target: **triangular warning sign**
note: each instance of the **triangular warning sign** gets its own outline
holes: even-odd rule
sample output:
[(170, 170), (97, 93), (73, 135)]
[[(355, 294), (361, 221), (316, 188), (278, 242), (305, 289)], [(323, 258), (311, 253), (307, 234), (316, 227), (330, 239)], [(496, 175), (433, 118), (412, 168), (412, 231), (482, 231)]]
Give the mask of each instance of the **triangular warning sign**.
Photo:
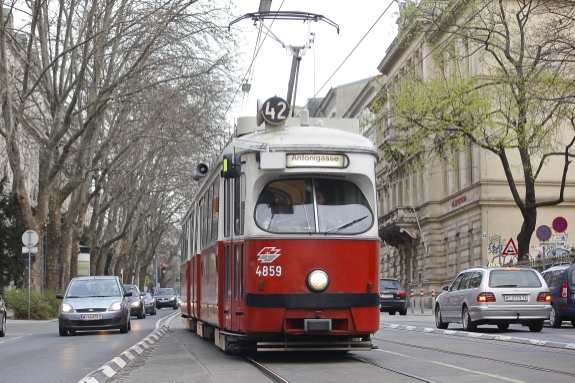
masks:
[(510, 239), (505, 247), (502, 252), (502, 255), (516, 255), (518, 254), (516, 245), (515, 244), (513, 238), (510, 238)]

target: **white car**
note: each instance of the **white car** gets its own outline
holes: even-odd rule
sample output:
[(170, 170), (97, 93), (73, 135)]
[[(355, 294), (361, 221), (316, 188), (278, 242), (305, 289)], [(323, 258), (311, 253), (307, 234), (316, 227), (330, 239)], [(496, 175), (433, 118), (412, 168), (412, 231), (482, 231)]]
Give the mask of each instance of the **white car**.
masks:
[(493, 265), (494, 267), (477, 266), (466, 269), (457, 276), (451, 285), (443, 286), (443, 292), (438, 296), (435, 308), (435, 319), (437, 328), (446, 329), (450, 323), (462, 323), (464, 331), (474, 331), (478, 325), (496, 325), (501, 330), (506, 330), (510, 324), (518, 323), (528, 326), (531, 332), (540, 332), (543, 327), (544, 320), (548, 319), (551, 309), (551, 297), (547, 285), (538, 271), (533, 269), (520, 267), (500, 267)]

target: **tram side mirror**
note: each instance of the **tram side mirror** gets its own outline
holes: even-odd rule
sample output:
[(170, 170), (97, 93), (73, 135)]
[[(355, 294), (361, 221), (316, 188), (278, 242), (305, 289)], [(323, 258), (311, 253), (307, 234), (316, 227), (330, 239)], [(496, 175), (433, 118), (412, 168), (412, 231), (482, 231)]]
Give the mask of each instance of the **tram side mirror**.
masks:
[(222, 176), (224, 179), (235, 178), (239, 178), (241, 175), (241, 153), (236, 153), (234, 158), (234, 153), (228, 153), (223, 155), (223, 163)]

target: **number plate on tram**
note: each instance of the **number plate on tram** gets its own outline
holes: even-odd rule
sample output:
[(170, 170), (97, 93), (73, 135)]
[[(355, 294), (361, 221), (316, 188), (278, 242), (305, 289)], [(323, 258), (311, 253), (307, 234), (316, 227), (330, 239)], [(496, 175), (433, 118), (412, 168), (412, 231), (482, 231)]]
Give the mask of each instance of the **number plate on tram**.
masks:
[(83, 314), (85, 315), (81, 315), (81, 320), (86, 321), (97, 320), (101, 320), (102, 318), (102, 314)]
[(380, 297), (383, 298), (393, 298), (393, 294), (380, 294)]
[(527, 302), (528, 300), (528, 296), (526, 295), (506, 295), (505, 294), (504, 299), (506, 302)]

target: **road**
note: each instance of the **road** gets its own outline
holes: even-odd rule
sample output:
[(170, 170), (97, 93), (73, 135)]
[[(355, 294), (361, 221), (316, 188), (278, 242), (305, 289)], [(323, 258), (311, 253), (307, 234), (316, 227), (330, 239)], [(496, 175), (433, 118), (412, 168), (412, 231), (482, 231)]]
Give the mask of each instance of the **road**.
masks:
[(127, 334), (121, 334), (117, 331), (105, 331), (79, 332), (63, 337), (59, 336), (57, 320), (45, 321), (33, 321), (8, 319), (6, 336), (0, 339), (0, 382), (77, 382), (83, 377), (95, 370), (137, 343), (154, 331), (157, 321), (175, 312), (170, 309), (159, 310), (156, 316), (148, 316), (140, 320), (132, 316), (132, 330)]
[(429, 311), (423, 315), (409, 312), (407, 316), (380, 314), (380, 329), (373, 338), (378, 349), (368, 352), (354, 352), (347, 355), (335, 355), (331, 353), (265, 353), (250, 355), (251, 360), (224, 353), (211, 342), (200, 339), (195, 333), (188, 332), (177, 316), (162, 328), (166, 329), (158, 339), (122, 368), (115, 365), (111, 378), (97, 379), (87, 376), (106, 364), (148, 336), (162, 323), (156, 320), (174, 314), (173, 310), (163, 309), (157, 317), (149, 316), (143, 320), (133, 320), (132, 331), (128, 334), (97, 332), (65, 337), (58, 337), (57, 322), (8, 321), (8, 336), (0, 341), (0, 382), (76, 382), (81, 381), (100, 382), (105, 381), (121, 383), (132, 382), (270, 382), (269, 378), (256, 369), (250, 362), (264, 366), (289, 382), (420, 382), (571, 382), (575, 380), (575, 329), (567, 322), (558, 330), (546, 325), (541, 333), (532, 333), (526, 327), (512, 325), (507, 331), (500, 331), (494, 326), (480, 326), (475, 334), (463, 332), (460, 325), (450, 324), (449, 331), (435, 329), (433, 317)]

